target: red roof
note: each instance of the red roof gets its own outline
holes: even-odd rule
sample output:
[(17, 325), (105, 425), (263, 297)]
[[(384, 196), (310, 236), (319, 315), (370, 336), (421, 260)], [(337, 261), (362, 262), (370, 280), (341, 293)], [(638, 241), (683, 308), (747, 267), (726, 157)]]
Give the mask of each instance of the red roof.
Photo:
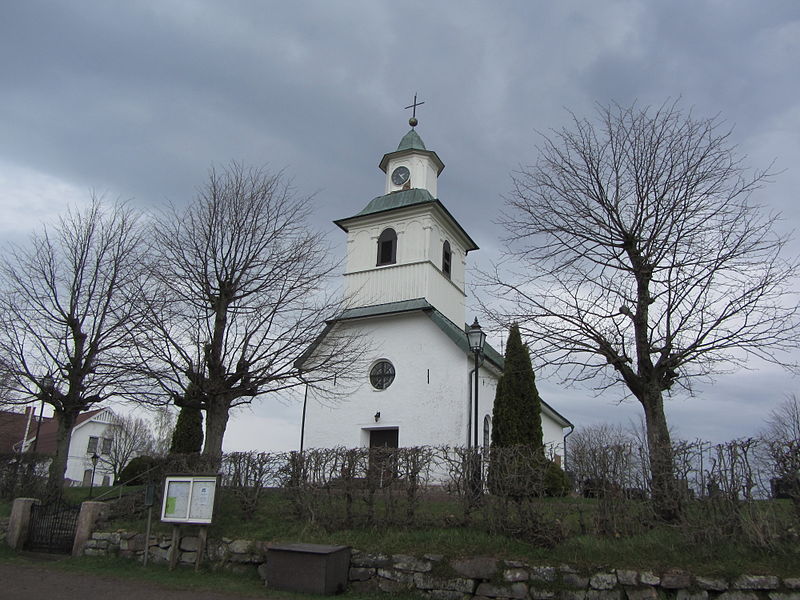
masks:
[[(35, 443), (35, 452), (43, 454), (55, 454), (57, 443), (57, 431), (58, 425), (55, 419), (51, 418), (43, 419), (39, 432), (38, 441)], [(93, 417), (105, 409), (101, 408), (95, 410), (87, 411), (78, 415), (75, 424), (77, 426)], [(36, 437), (35, 423), (32, 429), (32, 437)], [(30, 444), (29, 449), (33, 451), (34, 447)]]
[[(28, 411), (33, 409), (29, 407), (24, 413), (4, 411), (0, 411), (0, 453), (7, 453), (18, 452), (21, 444), (25, 436), (25, 428), (29, 418)], [(36, 423), (36, 419), (31, 419), (31, 430), (34, 430)]]
[[(0, 411), (0, 453), (19, 451), (19, 445), (24, 439), (25, 426), (28, 421), (27, 411), (34, 409), (28, 407), (25, 413), (19, 413)], [(39, 427), (38, 416), (34, 415), (31, 420), (28, 438), (29, 442), (35, 439), (38, 433), (38, 441), (29, 444), (28, 450), (43, 454), (55, 454), (57, 443), (57, 423), (54, 418), (44, 417)], [(105, 409), (103, 408), (80, 413), (76, 420), (76, 426), (90, 419)]]

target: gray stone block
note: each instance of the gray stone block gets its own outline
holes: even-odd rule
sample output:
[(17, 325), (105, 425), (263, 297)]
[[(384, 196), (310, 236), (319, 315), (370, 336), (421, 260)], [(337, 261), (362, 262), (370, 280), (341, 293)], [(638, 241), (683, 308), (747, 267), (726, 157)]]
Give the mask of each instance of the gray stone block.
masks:
[(439, 578), (426, 573), (415, 573), (413, 578), (414, 584), (417, 589), (425, 591), (434, 590), (442, 590), (459, 592), (459, 593), (472, 595), (475, 589), (475, 583), (472, 579), (464, 578)]
[(373, 554), (360, 552), (356, 552), (351, 555), (351, 565), (357, 567), (374, 568), (391, 566), (391, 560), (387, 555), (381, 554)]
[(418, 559), (412, 556), (398, 554), (392, 556), (393, 567), (399, 570), (413, 572), (429, 572), (432, 568), (431, 562)]
[(405, 572), (398, 571), (391, 569), (379, 569), (377, 571), (377, 575), (381, 578), (392, 581), (401, 583), (407, 586), (414, 583), (414, 574)]
[(627, 600), (658, 600), (658, 593), (654, 587), (648, 586), (649, 587), (627, 588), (625, 592)]
[(196, 552), (199, 547), (199, 538), (196, 536), (186, 536), (181, 539), (180, 544), (180, 550), (187, 551)]
[(638, 572), (634, 570), (627, 570), (617, 569), (616, 574), (618, 582), (622, 585), (629, 586), (635, 586), (639, 584), (638, 577)]
[(508, 598), (523, 599), (527, 597), (528, 593), (528, 588), (526, 584), (520, 582), (512, 584), (508, 586), (497, 585), (485, 582), (478, 585), (476, 591), (476, 595), (483, 596), (490, 598)]
[(696, 585), (703, 590), (717, 591), (719, 592), (727, 590), (729, 586), (727, 581), (723, 579), (698, 576), (695, 579)]
[(786, 588), (791, 589), (800, 589), (800, 578), (783, 578), (783, 584)]
[(242, 554), (249, 553), (252, 547), (252, 543), (250, 540), (240, 539), (236, 539), (228, 544), (228, 548), (231, 553), (238, 554)]
[(451, 566), (458, 574), (468, 578), (486, 580), (490, 579), (497, 573), (498, 567), (496, 559), (488, 557), (476, 557), (474, 558), (451, 560)]
[(529, 591), (529, 595), (532, 600), (550, 600), (556, 597), (556, 593), (554, 590), (545, 588), (531, 588)]
[(507, 582), (514, 582), (527, 581), (529, 578), (529, 574), (525, 569), (519, 568), (512, 568), (506, 569), (503, 573), (503, 580)]
[(557, 571), (555, 567), (547, 566), (529, 566), (530, 580), (534, 581), (550, 583), (556, 580), (557, 575)]
[(596, 573), (590, 577), (589, 582), (590, 587), (595, 590), (612, 590), (617, 584), (617, 577), (615, 573)]
[(586, 590), (561, 590), (558, 596), (559, 600), (586, 600)]
[(708, 592), (705, 590), (701, 590), (693, 591), (686, 589), (681, 589), (677, 591), (676, 600), (708, 600)]
[(773, 590), (779, 587), (779, 578), (774, 576), (750, 575), (745, 574), (734, 580), (732, 586), (734, 589), (745, 590)]
[(662, 574), (660, 586), (666, 589), (679, 589), (692, 587), (692, 578), (690, 573), (677, 569), (672, 569)]
[(350, 567), (348, 577), (350, 581), (365, 581), (370, 579), (376, 574), (376, 570), (374, 568)]
[(724, 592), (720, 594), (716, 597), (716, 600), (759, 600), (759, 596), (756, 592), (737, 591), (730, 591)]
[(425, 592), (425, 595), (434, 600), (466, 600), (470, 598), (470, 596), (466, 594), (455, 591), (449, 590), (432, 590)]
[(589, 585), (589, 577), (574, 573), (567, 572), (562, 575), (562, 583), (567, 587), (581, 589), (586, 589)]
[(649, 571), (643, 571), (639, 573), (639, 579), (640, 583), (644, 585), (657, 586), (661, 583), (661, 578)]
[(586, 593), (585, 600), (623, 600), (623, 591), (619, 589), (601, 590), (595, 589), (589, 589)]
[(800, 593), (796, 592), (769, 592), (768, 595), (769, 600), (800, 600)]

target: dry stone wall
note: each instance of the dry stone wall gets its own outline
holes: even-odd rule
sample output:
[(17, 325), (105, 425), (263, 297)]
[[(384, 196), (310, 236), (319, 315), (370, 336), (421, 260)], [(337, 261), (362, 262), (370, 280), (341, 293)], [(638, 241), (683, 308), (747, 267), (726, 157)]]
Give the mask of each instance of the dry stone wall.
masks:
[[(682, 570), (674, 569), (659, 573), (645, 570), (614, 569), (586, 572), (568, 566), (532, 565), (524, 562), (484, 557), (473, 557), (450, 559), (438, 554), (427, 554), (420, 557), (398, 554), (367, 553), (354, 550), (351, 556), (348, 585), (355, 590), (378, 590), (390, 593), (414, 591), (435, 600), (800, 600), (800, 577), (788, 578), (766, 575), (742, 575), (733, 579), (697, 576)], [(206, 559), (217, 566), (238, 572), (255, 569), (265, 579), (269, 543), (243, 539), (208, 540)], [(141, 559), (145, 548), (144, 534), (117, 532), (94, 532), (83, 553), (88, 556), (113, 555)], [(147, 545), (150, 559), (156, 562), (167, 562), (171, 544), (171, 537), (152, 536)], [(195, 564), (199, 542), (196, 536), (186, 536), (181, 539), (180, 563)]]

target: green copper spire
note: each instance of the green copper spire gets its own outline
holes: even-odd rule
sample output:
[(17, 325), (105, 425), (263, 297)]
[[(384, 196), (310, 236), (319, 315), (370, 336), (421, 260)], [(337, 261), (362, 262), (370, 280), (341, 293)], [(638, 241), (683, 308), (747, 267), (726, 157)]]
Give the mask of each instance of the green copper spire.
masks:
[(411, 129), (402, 139), (396, 151), (411, 150), (427, 150), (422, 140), (415, 130)]

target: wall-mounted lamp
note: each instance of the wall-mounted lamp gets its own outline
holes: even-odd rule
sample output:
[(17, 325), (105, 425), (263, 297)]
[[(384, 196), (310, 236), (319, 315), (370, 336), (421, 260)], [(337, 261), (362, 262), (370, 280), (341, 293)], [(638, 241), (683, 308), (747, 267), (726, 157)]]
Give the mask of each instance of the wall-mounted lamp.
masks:
[(375, 422), (377, 423), (379, 420), (381, 416), (381, 415), (380, 411), (379, 411), (375, 413), (374, 418)]

